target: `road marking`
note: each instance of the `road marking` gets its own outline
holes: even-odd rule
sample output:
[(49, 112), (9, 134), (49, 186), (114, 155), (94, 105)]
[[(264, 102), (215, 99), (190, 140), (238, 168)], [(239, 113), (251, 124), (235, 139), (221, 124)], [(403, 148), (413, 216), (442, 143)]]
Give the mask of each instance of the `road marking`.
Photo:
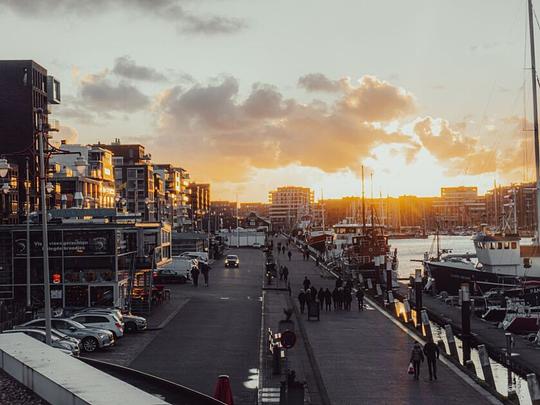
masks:
[(174, 318), (187, 302), (191, 299), (187, 298), (184, 302), (180, 304), (176, 310), (167, 317), (164, 321), (159, 324), (158, 329), (162, 329), (163, 328)]
[(228, 300), (231, 298), (229, 297), (220, 297), (220, 300)]

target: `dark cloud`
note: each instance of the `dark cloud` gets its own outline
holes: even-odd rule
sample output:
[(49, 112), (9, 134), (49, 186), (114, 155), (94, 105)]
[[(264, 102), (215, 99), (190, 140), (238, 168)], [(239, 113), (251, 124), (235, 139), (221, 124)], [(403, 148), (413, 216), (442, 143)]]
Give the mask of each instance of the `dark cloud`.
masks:
[(299, 78), (298, 83), (299, 86), (309, 91), (334, 92), (339, 92), (342, 88), (343, 81), (337, 80), (331, 80), (322, 73), (310, 73)]
[(256, 118), (276, 118), (284, 116), (293, 109), (296, 103), (292, 100), (284, 101), (282, 95), (278, 92), (277, 87), (258, 83), (258, 84), (253, 85), (251, 93), (244, 103), (244, 109), (249, 116)]
[(89, 109), (99, 112), (133, 112), (141, 110), (148, 107), (150, 101), (148, 97), (142, 93), (134, 86), (121, 80), (118, 84), (111, 83), (104, 73), (95, 75), (88, 75), (81, 80), (80, 87), (80, 101), (83, 106)]
[(149, 81), (165, 81), (166, 79), (165, 75), (152, 68), (136, 64), (135, 61), (128, 56), (123, 56), (116, 59), (112, 72), (119, 76), (131, 79)]
[(237, 32), (247, 26), (242, 19), (222, 16), (199, 16), (185, 10), (182, 4), (188, 1), (176, 0), (38, 0), (0, 0), (0, 8), (7, 8), (20, 15), (25, 16), (40, 17), (44, 14), (48, 16), (60, 16), (64, 14), (73, 14), (85, 17), (105, 13), (110, 9), (129, 10), (153, 16), (176, 23), (179, 32), (207, 34), (225, 34)]

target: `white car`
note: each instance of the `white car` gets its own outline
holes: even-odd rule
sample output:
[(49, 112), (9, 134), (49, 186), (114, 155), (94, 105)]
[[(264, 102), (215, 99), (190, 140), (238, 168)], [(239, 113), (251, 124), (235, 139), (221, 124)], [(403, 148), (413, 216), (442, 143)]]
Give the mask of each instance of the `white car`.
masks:
[(114, 335), (115, 339), (122, 337), (124, 333), (124, 326), (123, 322), (118, 319), (115, 315), (108, 313), (80, 313), (75, 315), (70, 318), (72, 320), (80, 323), (88, 327), (103, 329), (111, 331)]
[(239, 266), (239, 259), (237, 255), (227, 255), (224, 263), (226, 268), (227, 267), (234, 267), (238, 268)]
[[(51, 346), (55, 348), (59, 349), (66, 353), (74, 356), (78, 356), (80, 352), (80, 345), (68, 339), (57, 337), (58, 333), (51, 330)], [(46, 342), (46, 334), (45, 330), (37, 329), (14, 329), (5, 331), (2, 333), (23, 333), (40, 341), (44, 343)]]

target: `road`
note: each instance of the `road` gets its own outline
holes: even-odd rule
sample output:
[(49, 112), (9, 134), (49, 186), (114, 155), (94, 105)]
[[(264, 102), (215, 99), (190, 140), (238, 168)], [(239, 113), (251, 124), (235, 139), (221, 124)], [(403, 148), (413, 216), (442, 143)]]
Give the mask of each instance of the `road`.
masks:
[(256, 398), (255, 386), (258, 369), (258, 350), (261, 321), (261, 291), (263, 260), (263, 252), (253, 249), (230, 249), (227, 254), (238, 254), (240, 261), (240, 269), (225, 269), (221, 259), (215, 262), (210, 273), (210, 286), (206, 288), (200, 282), (198, 288), (189, 285), (177, 286), (185, 291), (183, 295), (189, 300), (167, 325), (156, 336), (134, 360), (130, 367), (173, 381), (207, 394), (212, 395), (219, 374), (229, 374), (231, 381), (235, 404), (253, 404)]

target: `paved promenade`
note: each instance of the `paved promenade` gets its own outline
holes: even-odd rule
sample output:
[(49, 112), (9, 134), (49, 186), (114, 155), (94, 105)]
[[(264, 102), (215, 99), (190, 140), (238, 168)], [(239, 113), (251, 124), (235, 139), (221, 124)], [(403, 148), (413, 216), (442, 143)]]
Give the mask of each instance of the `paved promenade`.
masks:
[[(331, 403), (343, 405), (372, 404), (459, 404), (467, 403), (486, 404), (498, 402), (470, 380), (465, 381), (440, 361), (438, 363), (438, 381), (430, 382), (426, 362), (422, 366), (420, 381), (415, 381), (407, 373), (411, 349), (414, 342), (412, 338), (390, 320), (382, 313), (370, 306), (362, 313), (358, 312), (355, 300), (352, 311), (321, 312), (320, 322), (307, 320), (307, 315), (304, 315), (303, 321), (308, 337), (308, 341), (314, 354)], [(291, 263), (284, 255), (278, 256), (281, 262), (287, 265), (290, 271), (290, 279), (295, 299), (303, 279), (307, 275), (314, 286), (334, 289), (334, 280), (324, 279), (312, 260), (303, 262), (301, 253), (294, 249)]]

